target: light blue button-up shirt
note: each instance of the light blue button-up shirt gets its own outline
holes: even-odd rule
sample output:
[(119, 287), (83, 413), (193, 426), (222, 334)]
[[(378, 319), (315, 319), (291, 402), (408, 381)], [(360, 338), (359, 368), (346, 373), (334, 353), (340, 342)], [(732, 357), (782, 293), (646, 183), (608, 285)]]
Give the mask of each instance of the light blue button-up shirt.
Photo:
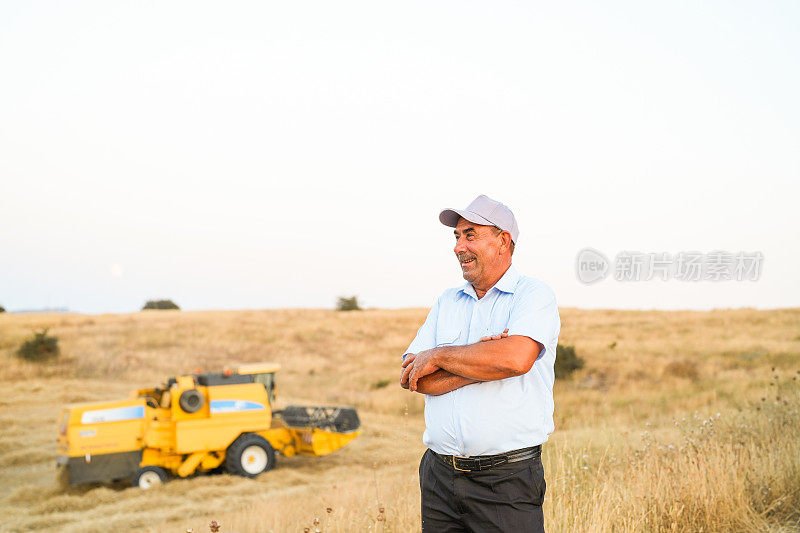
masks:
[(471, 384), (439, 396), (425, 395), (425, 415), (426, 429), (423, 436), (424, 444), (439, 454), (466, 456), (498, 454), (543, 443), (554, 429), (553, 414), (554, 363), (560, 326), (560, 320), (555, 295), (548, 285), (538, 279), (521, 276), (512, 265), (493, 287), (479, 300), (470, 283), (446, 291), (438, 298), (405, 354), (416, 353), (439, 346), (467, 345), (478, 342), (481, 337), (499, 334), (509, 328), (508, 336), (523, 335), (541, 343), (544, 347), (529, 372), (523, 375), (499, 380)]

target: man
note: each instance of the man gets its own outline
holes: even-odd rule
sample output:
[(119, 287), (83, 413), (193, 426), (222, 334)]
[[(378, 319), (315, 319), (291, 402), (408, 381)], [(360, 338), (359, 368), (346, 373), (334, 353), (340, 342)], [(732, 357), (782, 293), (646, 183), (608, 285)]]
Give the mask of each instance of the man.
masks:
[(464, 210), (444, 209), (438, 217), (443, 224), (455, 228), (455, 252), (467, 284), (444, 292), (437, 300), (403, 358), (402, 387), (425, 395), (425, 432), (422, 439), (428, 448), (419, 465), (423, 532), (488, 531), (528, 532), (544, 531), (542, 507), (546, 485), (540, 457), (542, 444), (553, 430), (553, 402), (554, 364), (560, 321), (554, 292), (542, 281), (520, 275), (512, 265), (512, 256), (518, 237), (517, 222), (510, 208), (481, 194)]

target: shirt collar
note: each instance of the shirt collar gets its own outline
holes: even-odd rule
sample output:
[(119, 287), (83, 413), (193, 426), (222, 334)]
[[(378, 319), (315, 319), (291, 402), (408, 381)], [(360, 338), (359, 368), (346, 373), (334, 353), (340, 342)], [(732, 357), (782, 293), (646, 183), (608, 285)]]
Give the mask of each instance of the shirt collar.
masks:
[(515, 269), (512, 264), (494, 287), (503, 292), (510, 293), (514, 293), (521, 275)]
[[(519, 274), (513, 266), (512, 264), (497, 283), (492, 287), (504, 292), (513, 294), (520, 278)], [(477, 300), (478, 298), (473, 286), (467, 281), (459, 290)]]

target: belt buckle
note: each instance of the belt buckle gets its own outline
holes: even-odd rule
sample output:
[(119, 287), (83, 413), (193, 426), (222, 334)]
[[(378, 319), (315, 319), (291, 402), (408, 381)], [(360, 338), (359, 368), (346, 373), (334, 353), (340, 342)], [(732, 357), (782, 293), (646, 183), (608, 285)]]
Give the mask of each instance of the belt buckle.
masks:
[(469, 459), (469, 457), (457, 456), (453, 455), (452, 458), (452, 462), (453, 468), (457, 471), (467, 472), (471, 472), (472, 470), (458, 468), (456, 465), (456, 460), (457, 458), (462, 459)]

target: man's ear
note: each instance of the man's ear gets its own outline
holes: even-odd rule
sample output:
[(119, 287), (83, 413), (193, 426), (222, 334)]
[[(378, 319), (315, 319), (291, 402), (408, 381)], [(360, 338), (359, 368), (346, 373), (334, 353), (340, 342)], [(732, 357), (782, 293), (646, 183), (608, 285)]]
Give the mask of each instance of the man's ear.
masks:
[(510, 253), (511, 242), (511, 236), (509, 232), (505, 231), (504, 231), (500, 234), (502, 242), (502, 247), (507, 251)]

